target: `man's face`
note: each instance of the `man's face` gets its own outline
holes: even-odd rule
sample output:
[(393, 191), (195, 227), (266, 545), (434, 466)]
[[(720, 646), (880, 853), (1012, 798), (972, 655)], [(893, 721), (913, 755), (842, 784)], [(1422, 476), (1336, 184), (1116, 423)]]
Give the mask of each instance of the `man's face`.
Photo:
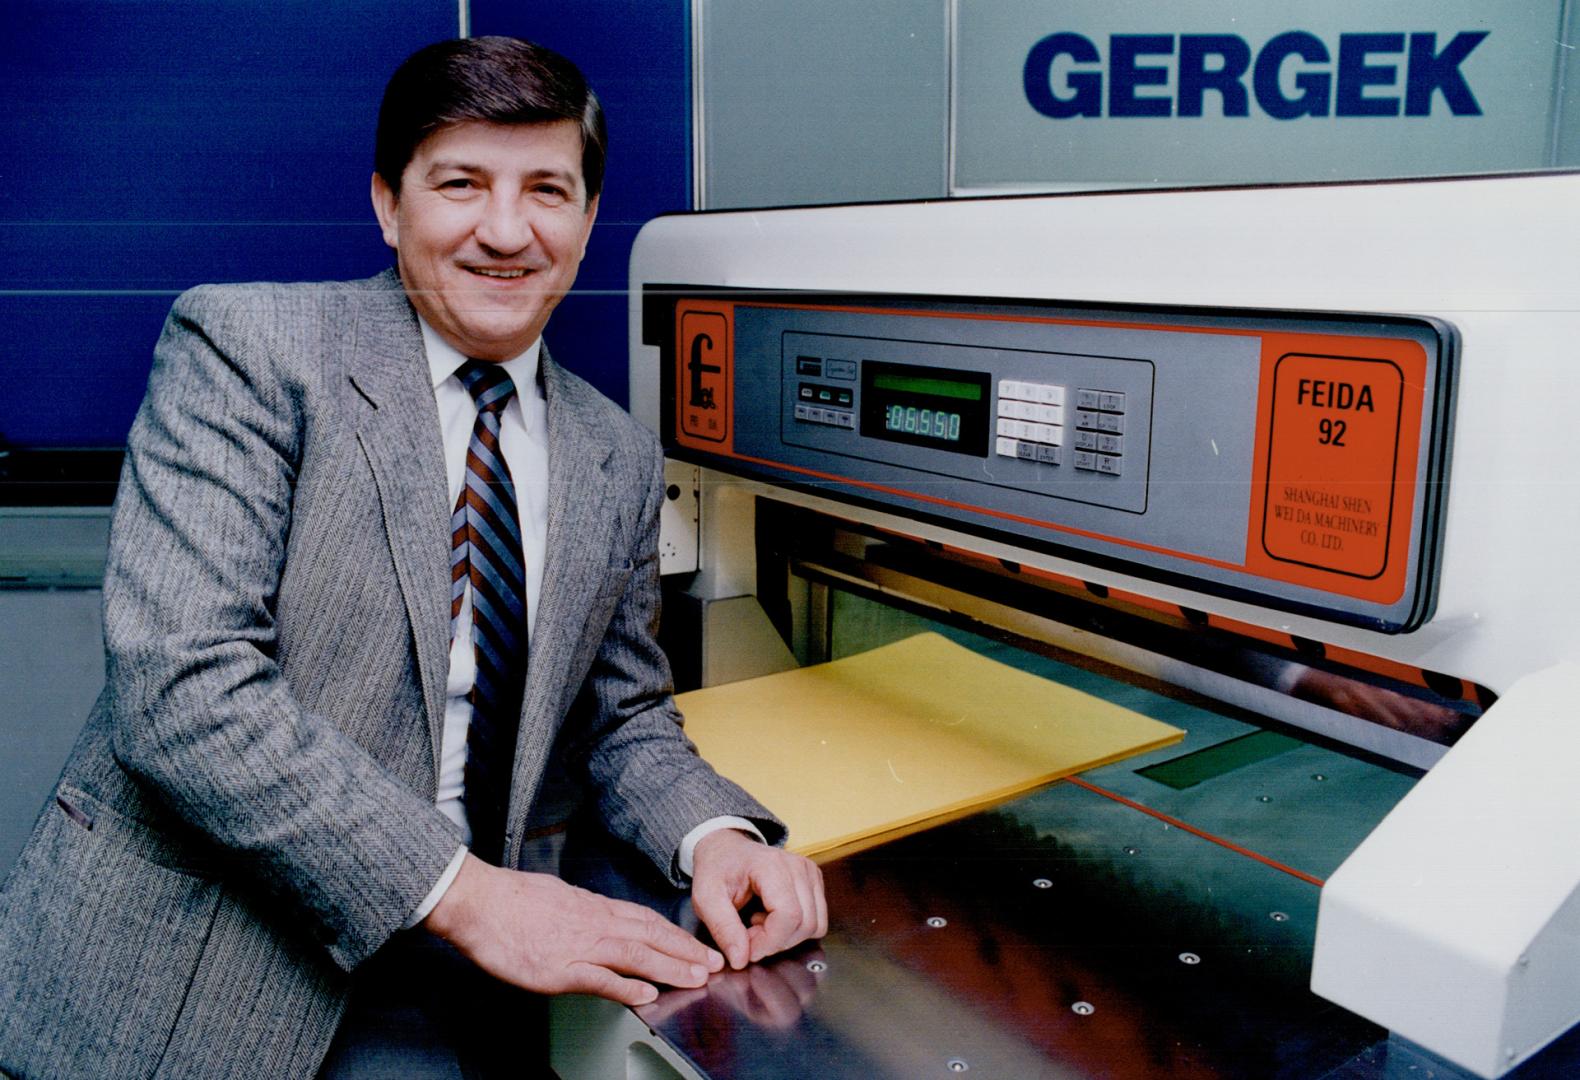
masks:
[(596, 215), (597, 199), (587, 200), (581, 168), (582, 139), (578, 125), (567, 120), (543, 124), (502, 125), (470, 121), (437, 131), (422, 142), (403, 171), (399, 196), (375, 173), (372, 183), (373, 202), (385, 240), (396, 251), (400, 277), (415, 308), (434, 329), (466, 356), (488, 360), (510, 360), (538, 338), (553, 309), (574, 281)]

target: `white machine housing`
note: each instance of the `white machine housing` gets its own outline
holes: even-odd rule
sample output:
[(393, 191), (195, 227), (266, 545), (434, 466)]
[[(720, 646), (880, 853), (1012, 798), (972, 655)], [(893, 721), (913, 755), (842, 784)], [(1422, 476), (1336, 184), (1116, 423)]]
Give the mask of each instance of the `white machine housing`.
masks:
[(981, 199), (673, 216), (650, 222), (637, 239), (631, 267), (631, 409), (655, 430), (661, 429), (660, 349), (643, 341), (645, 287), (652, 285), (977, 297), (1146, 308), (1257, 309), (1280, 315), (1370, 313), (1435, 319), (1458, 331), (1459, 367), (1434, 614), (1407, 633), (1383, 633), (1157, 581), (875, 509), (672, 462), (672, 481), (700, 495), (701, 530), (691, 509), (683, 513), (699, 552), (666, 539), (668, 568), (696, 570), (714, 597), (752, 592), (749, 502), (763, 494), (929, 539), (1480, 684), (1500, 697), (1455, 748), (1395, 754), (1432, 770), (1329, 880), (1321, 896), (1313, 990), (1486, 1077), (1503, 1074), (1580, 1019), (1580, 738), (1580, 589), (1573, 539), (1580, 531), (1580, 429), (1572, 415), (1580, 394), (1580, 174)]

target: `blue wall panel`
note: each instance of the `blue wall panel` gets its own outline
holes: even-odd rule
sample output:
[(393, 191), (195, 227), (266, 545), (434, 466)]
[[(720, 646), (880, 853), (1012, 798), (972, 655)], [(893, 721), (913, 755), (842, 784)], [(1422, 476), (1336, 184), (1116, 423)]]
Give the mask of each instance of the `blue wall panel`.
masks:
[(0, 437), (13, 445), (37, 447), (119, 447), (143, 392), (154, 340), (174, 294), (203, 281), (357, 277), (377, 272), (392, 262), (375, 226), (367, 195), (376, 109), (383, 84), (400, 60), (423, 44), (457, 33), (455, 0), (288, 0), (263, 4), (249, 0), (12, 0), (0, 26), (0, 294)]
[(630, 248), (640, 227), (657, 214), (690, 208), (690, 109), (688, 5), (681, 0), (584, 0), (562, 4), (525, 3), (520, 0), (471, 0), (471, 31), (474, 35), (503, 34), (527, 38), (565, 54), (581, 67), (606, 107), (610, 133), (609, 166), (599, 216), (575, 289), (555, 312), (545, 336), (555, 357), (622, 405), (627, 402), (627, 291)]

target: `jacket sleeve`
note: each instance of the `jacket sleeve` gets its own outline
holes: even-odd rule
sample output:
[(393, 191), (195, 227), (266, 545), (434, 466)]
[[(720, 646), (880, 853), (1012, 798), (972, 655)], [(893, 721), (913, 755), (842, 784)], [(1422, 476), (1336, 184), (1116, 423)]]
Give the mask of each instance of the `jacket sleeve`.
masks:
[(456, 850), (458, 834), (429, 801), (403, 785), (361, 747), (295, 701), (277, 663), (275, 607), (292, 519), (293, 492), (319, 370), (295, 370), (272, 322), (266, 289), (203, 287), (178, 299), (157, 346), (148, 392), (133, 427), (114, 515), (105, 587), (107, 666), (114, 752), (123, 767), (218, 850), (222, 872), (293, 906), (339, 965), (350, 970), (396, 930), (438, 879)]
[(660, 603), (658, 535), (664, 485), (662, 454), (653, 440), (647, 463), (647, 477), (630, 554), (632, 570), (581, 691), (576, 713), (588, 717), (595, 733), (586, 758), (587, 772), (606, 829), (639, 847), (675, 885), (687, 885), (674, 863), (682, 840), (693, 827), (712, 817), (730, 815), (752, 820), (771, 844), (783, 844), (786, 828), (771, 812), (734, 783), (716, 774), (684, 734), (681, 716), (673, 700), (670, 668), (656, 640)]

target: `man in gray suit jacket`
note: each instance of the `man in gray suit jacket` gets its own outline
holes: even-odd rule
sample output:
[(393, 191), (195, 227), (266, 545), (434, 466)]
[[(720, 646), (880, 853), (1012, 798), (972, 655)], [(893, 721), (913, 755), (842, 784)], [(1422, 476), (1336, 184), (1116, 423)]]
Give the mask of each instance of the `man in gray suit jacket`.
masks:
[[(727, 962), (736, 968), (826, 931), (826, 907), (816, 866), (775, 847), (784, 830), (769, 812), (702, 762), (682, 733), (655, 633), (662, 460), (655, 438), (540, 349), (547, 316), (572, 282), (597, 211), (605, 143), (599, 106), (574, 67), (553, 53), (510, 39), (473, 39), (425, 48), (395, 73), (381, 109), (373, 203), (399, 269), (364, 282), (202, 287), (178, 299), (158, 345), (147, 397), (134, 425), (115, 511), (105, 589), (108, 683), (0, 899), (0, 1070), (20, 1076), (309, 1076), (317, 1069), (340, 1023), (359, 966), (392, 941), (434, 935), (499, 981), (542, 993), (591, 992), (635, 1005), (653, 999), (655, 983), (697, 987)], [(452, 577), (452, 514), (469, 479), (477, 408), (455, 380), (468, 360), (516, 376), (498, 438), (518, 496), (529, 645), (501, 821), (485, 839), (501, 865), (473, 856), (461, 794), (476, 671), (468, 627), (451, 609), (478, 606), (477, 578)], [(685, 886), (723, 955), (647, 910), (515, 869), (551, 751), (579, 775), (606, 828), (645, 853), (676, 886)], [(755, 897), (764, 909), (746, 925), (737, 912)]]

